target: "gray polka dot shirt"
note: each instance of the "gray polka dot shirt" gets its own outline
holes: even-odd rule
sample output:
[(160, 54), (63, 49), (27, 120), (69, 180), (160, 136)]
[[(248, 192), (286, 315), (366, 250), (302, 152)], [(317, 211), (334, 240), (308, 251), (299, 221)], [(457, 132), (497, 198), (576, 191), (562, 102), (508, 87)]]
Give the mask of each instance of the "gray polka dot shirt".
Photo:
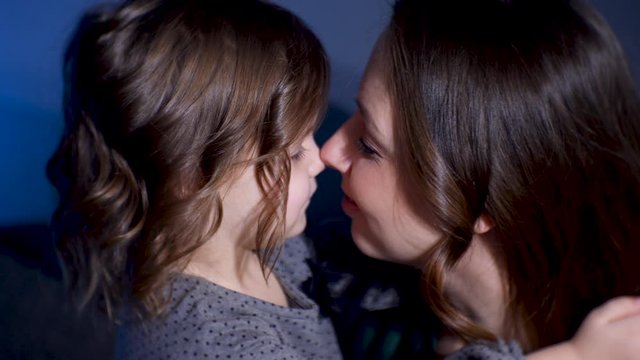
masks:
[(127, 323), (119, 327), (116, 353), (118, 359), (262, 359), (268, 360), (299, 359), (342, 359), (331, 321), (321, 316), (317, 305), (298, 288), (311, 274), (305, 260), (312, 255), (307, 240), (300, 237), (287, 241), (274, 272), (278, 277), (289, 300), (289, 307), (278, 306), (225, 288), (195, 276), (180, 275), (174, 282), (171, 305), (165, 317), (142, 323)]
[(507, 342), (500, 340), (497, 342), (492, 342), (482, 341), (471, 344), (456, 352), (446, 357), (445, 360), (525, 360), (525, 357), (518, 343), (514, 341)]

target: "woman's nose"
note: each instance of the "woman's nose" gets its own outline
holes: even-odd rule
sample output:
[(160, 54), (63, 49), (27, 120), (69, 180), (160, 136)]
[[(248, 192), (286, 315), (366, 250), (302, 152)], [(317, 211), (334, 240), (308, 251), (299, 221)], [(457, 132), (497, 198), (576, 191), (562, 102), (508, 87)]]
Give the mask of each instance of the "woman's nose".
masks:
[(348, 154), (348, 150), (349, 140), (347, 131), (350, 119), (348, 120), (325, 142), (320, 151), (320, 157), (325, 165), (339, 171), (339, 172), (344, 173), (348, 170), (350, 162)]

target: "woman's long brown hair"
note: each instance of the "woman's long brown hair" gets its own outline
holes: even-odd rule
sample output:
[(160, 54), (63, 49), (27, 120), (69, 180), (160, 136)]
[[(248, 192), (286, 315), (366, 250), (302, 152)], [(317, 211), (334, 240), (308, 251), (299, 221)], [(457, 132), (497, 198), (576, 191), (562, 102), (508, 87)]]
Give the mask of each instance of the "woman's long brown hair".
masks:
[(133, 0), (114, 8), (87, 13), (82, 19), (65, 53), (65, 133), (57, 150), (48, 165), (48, 176), (60, 193), (60, 202), (53, 218), (53, 224), (71, 284), (82, 296), (83, 302), (97, 298), (111, 315), (124, 302), (131, 302), (142, 316), (156, 316), (162, 313), (167, 301), (167, 288), (173, 275), (183, 270), (191, 254), (214, 234), (224, 214), (221, 204), (221, 189), (244, 159), (243, 154), (255, 154), (256, 177), (265, 198), (257, 223), (256, 248), (261, 250), (263, 270), (267, 269), (283, 238), (290, 166), (288, 148), (316, 127), (326, 102), (328, 83), (328, 62), (319, 41), (300, 19), (283, 9), (260, 1), (156, 0)]
[[(526, 0), (483, 0), (425, 1), (401, 0), (396, 3), (393, 18), (383, 39), (383, 52), (389, 69), (387, 82), (394, 106), (395, 135), (403, 171), (415, 210), (423, 213), (445, 236), (430, 252), (424, 273), (426, 298), (447, 326), (468, 341), (506, 336), (520, 341), (527, 351), (570, 338), (590, 310), (614, 296), (640, 294), (640, 112), (640, 102), (619, 43), (603, 19), (585, 4), (568, 1)], [(450, 305), (444, 295), (445, 275), (468, 249), (473, 236), (473, 223), (484, 213), (496, 224), (487, 239), (502, 269), (507, 298), (505, 334), (493, 334)]]

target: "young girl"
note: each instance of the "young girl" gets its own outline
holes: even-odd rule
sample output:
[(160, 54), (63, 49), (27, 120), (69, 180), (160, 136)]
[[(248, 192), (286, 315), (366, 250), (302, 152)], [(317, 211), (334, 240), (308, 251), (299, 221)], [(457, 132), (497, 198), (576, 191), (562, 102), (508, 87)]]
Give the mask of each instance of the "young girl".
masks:
[(85, 303), (96, 297), (107, 314), (120, 321), (117, 355), (124, 359), (254, 358), (267, 359), (341, 359), (331, 323), (320, 315), (317, 305), (298, 289), (310, 274), (304, 260), (309, 251), (300, 238), (283, 246), (283, 240), (301, 233), (305, 226), (305, 210), (316, 188), (315, 177), (323, 168), (312, 134), (322, 116), (327, 97), (328, 63), (319, 41), (297, 17), (279, 7), (258, 1), (158, 0), (133, 0), (116, 7), (84, 16), (68, 48), (65, 59), (66, 91), (66, 127), (62, 142), (50, 162), (48, 174), (60, 193), (60, 203), (54, 218), (60, 250), (73, 284)]

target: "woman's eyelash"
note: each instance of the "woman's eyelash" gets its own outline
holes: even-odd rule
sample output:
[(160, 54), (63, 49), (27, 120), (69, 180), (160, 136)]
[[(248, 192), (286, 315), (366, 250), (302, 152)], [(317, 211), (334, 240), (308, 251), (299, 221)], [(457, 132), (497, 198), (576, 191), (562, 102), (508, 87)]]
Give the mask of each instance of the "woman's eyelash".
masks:
[(364, 139), (365, 138), (359, 138), (357, 142), (357, 146), (359, 151), (363, 154), (369, 156), (379, 156), (378, 152), (368, 145)]

